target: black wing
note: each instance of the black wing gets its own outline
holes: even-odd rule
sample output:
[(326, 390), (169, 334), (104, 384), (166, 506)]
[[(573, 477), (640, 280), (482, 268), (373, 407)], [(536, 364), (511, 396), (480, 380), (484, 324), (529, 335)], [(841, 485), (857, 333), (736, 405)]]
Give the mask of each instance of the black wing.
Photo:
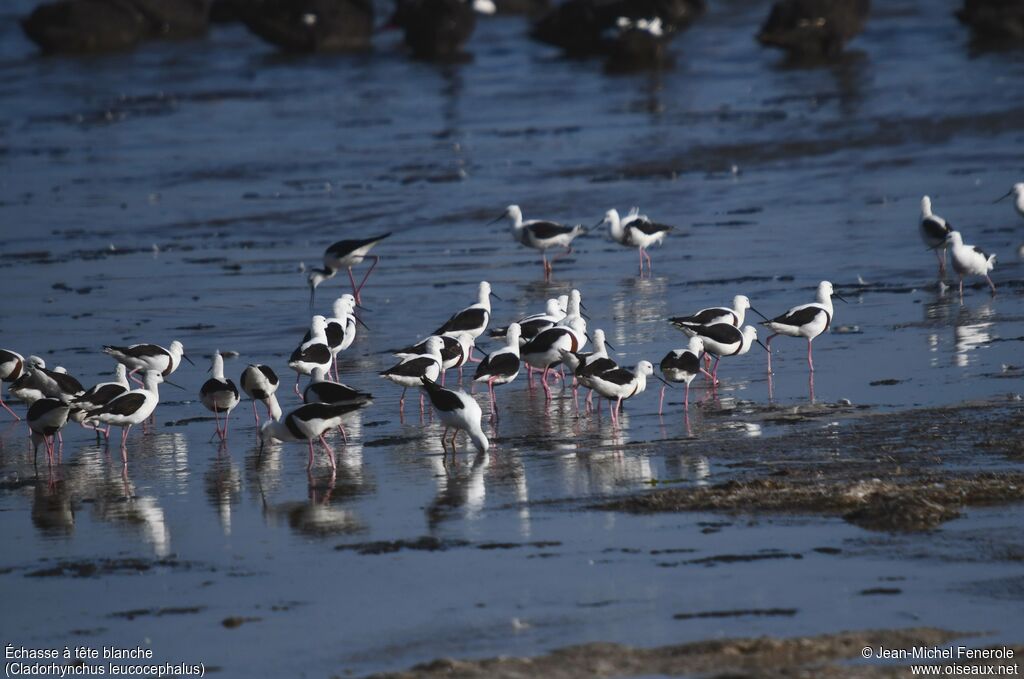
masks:
[(325, 332), (327, 341), (330, 347), (339, 347), (344, 338), (345, 330), (343, 325), (337, 322), (328, 322)]
[(334, 382), (318, 382), (308, 386), (304, 392), (303, 397), (305, 402), (310, 403), (316, 402), (334, 404), (341, 403), (368, 402), (372, 397), (369, 393), (361, 392), (346, 385)]
[(484, 309), (479, 307), (465, 309), (455, 314), (441, 327), (434, 331), (433, 335), (440, 335), (449, 332), (457, 332), (477, 329), (486, 325), (488, 312)]
[(973, 250), (987, 260), (988, 259), (988, 255), (982, 250), (978, 247), (976, 246), (972, 246)]
[(323, 364), (328, 363), (332, 360), (329, 348), (324, 344), (318, 343), (303, 349), (301, 346), (294, 351), (289, 360), (289, 363), (300, 361), (308, 363)]
[(93, 387), (74, 402), (79, 403), (88, 403), (97, 406), (102, 406), (118, 396), (128, 392), (127, 388), (118, 384), (108, 383)]
[(727, 344), (742, 341), (742, 333), (734, 326), (728, 323), (716, 323), (709, 325), (692, 326), (691, 330), (701, 337), (705, 337), (721, 344)]
[(129, 392), (114, 399), (98, 410), (94, 411), (93, 415), (108, 414), (127, 416), (131, 415), (139, 410), (146, 401), (145, 395), (139, 393)]
[(535, 319), (521, 323), (521, 337), (527, 339), (535, 337), (542, 332), (554, 326), (556, 324), (549, 319)]
[(798, 310), (784, 314), (773, 319), (772, 322), (797, 327), (809, 324), (814, 321), (818, 314), (823, 313), (828, 315), (826, 310), (817, 306), (809, 306)]
[(937, 240), (943, 239), (953, 230), (951, 226), (948, 222), (941, 222), (929, 217), (922, 220), (921, 225), (922, 229), (927, 233), (928, 237)]
[(735, 319), (735, 313), (730, 309), (723, 307), (714, 307), (712, 308), (703, 309), (692, 315), (688, 316), (670, 318), (669, 322), (676, 326), (687, 325), (705, 325), (716, 319), (720, 319), (724, 314), (729, 314)]
[(666, 233), (671, 231), (675, 228), (673, 226), (652, 222), (648, 220), (643, 220), (637, 219), (628, 224), (628, 228), (636, 229), (647, 235), (653, 235), (664, 232)]
[(464, 408), (462, 400), (453, 392), (422, 376), (421, 380), (426, 391), (434, 407), (443, 412), (452, 412)]
[(67, 405), (58, 399), (50, 398), (44, 398), (34, 402), (27, 411), (26, 419), (30, 421), (36, 421), (52, 411), (61, 408), (68, 408)]
[(237, 399), (238, 395), (238, 390), (232, 381), (230, 379), (222, 381), (213, 378), (209, 379), (201, 386), (200, 393), (203, 396), (222, 391), (230, 391)]
[(430, 366), (438, 365), (434, 358), (427, 356), (421, 356), (401, 363), (381, 373), (384, 376), (391, 375), (409, 377), (419, 377), (423, 375)]
[(340, 258), (358, 249), (377, 242), (389, 237), (392, 234), (389, 232), (382, 235), (366, 239), (353, 239), (337, 241), (328, 247), (325, 251), (325, 255), (335, 256)]
[(680, 356), (675, 352), (669, 352), (662, 360), (660, 364), (660, 369), (664, 372), (669, 370), (684, 371), (691, 374), (697, 374), (700, 370), (700, 360), (692, 351), (683, 351)]
[(520, 368), (521, 362), (518, 356), (510, 352), (504, 352), (491, 355), (479, 364), (475, 373), (474, 379), (490, 376), (506, 376), (516, 373)]
[(549, 239), (572, 232), (574, 227), (564, 225), (552, 222), (542, 221), (529, 223), (525, 226), (537, 240), (543, 240)]
[(543, 353), (549, 351), (557, 340), (570, 332), (566, 327), (552, 327), (542, 332), (523, 346), (521, 352), (530, 354), (539, 353)]
[(278, 385), (279, 380), (273, 370), (268, 366), (260, 364), (262, 365), (255, 366), (261, 371), (271, 385)]
[(55, 372), (48, 369), (39, 369), (46, 375), (53, 379), (59, 388), (63, 393), (78, 394), (84, 392), (84, 387), (78, 380), (68, 374)]
[(575, 373), (577, 377), (587, 377), (597, 375), (601, 375), (609, 371), (615, 370), (619, 367), (616, 362), (609, 358), (600, 358), (585, 365), (581, 363)]
[(104, 346), (104, 350), (112, 351), (121, 353), (128, 357), (141, 359), (159, 356), (170, 356), (169, 352), (161, 346), (152, 344), (139, 344), (128, 347), (116, 346)]
[(617, 368), (599, 373), (600, 379), (618, 385), (624, 385), (629, 383), (635, 379), (635, 375), (631, 371), (621, 368)]

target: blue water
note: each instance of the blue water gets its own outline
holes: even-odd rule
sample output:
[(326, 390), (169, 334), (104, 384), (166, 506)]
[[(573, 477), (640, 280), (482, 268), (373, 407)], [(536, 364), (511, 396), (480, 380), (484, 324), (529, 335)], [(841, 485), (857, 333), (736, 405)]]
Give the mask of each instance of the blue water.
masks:
[[(85, 383), (106, 379), (113, 367), (102, 344), (182, 340), (198, 365), (174, 374), (184, 393), (164, 386), (155, 436), (132, 432), (127, 473), (81, 429), (67, 428), (61, 465), (35, 475), (23, 426), (7, 426), (0, 437), (2, 563), (4, 643), (150, 645), (163, 661), (202, 661), (228, 674), (315, 676), (398, 668), (442, 655), (528, 654), (587, 639), (652, 644), (722, 635), (799, 634), (864, 627), (942, 624), (1008, 635), (1020, 625), (1020, 603), (965, 593), (966, 583), (1008, 575), (1006, 564), (904, 557), (928, 537), (893, 538), (899, 548), (818, 555), (812, 547), (855, 544), (871, 535), (836, 520), (740, 520), (712, 535), (701, 532), (702, 515), (631, 517), (530, 501), (601, 496), (644, 488), (652, 478), (716, 484), (734, 473), (713, 457), (691, 455), (693, 441), (776, 433), (785, 427), (719, 414), (702, 382), (695, 382), (687, 429), (677, 391), (659, 419), (656, 388), (631, 400), (618, 430), (606, 418), (578, 416), (567, 391), (550, 404), (521, 381), (498, 390), (501, 419), (486, 426), (495, 443), (488, 458), (442, 467), (437, 420), (421, 420), (413, 399), (398, 419), (398, 389), (378, 378), (394, 349), (421, 337), (475, 298), (477, 282), (487, 279), (504, 301), (494, 303), (500, 325), (578, 287), (594, 327), (604, 327), (622, 364), (653, 360), (686, 342), (663, 319), (746, 294), (767, 315), (811, 300), (818, 280), (830, 279), (851, 304), (836, 304), (836, 332), (815, 341), (814, 399), (897, 410), (1021, 392), (1024, 221), (997, 198), (1024, 175), (1023, 63), (1016, 52), (973, 52), (948, 3), (896, 2), (878, 8), (846, 59), (833, 67), (793, 69), (751, 39), (767, 6), (724, 1), (674, 43), (678, 67), (663, 74), (607, 77), (595, 63), (566, 61), (526, 40), (520, 18), (484, 20), (470, 44), (473, 63), (443, 68), (409, 61), (386, 33), (369, 56), (282, 57), (237, 27), (216, 28), (204, 42), (148, 45), (130, 54), (77, 59), (39, 57), (12, 21), (32, 4), (19, 0), (0, 9), (0, 272), (0, 345), (65, 366)], [(296, 406), (286, 360), (309, 322), (305, 273), (329, 242), (387, 231), (395, 232), (374, 251), (383, 258), (363, 293), (368, 326), (342, 360), (343, 380), (376, 396), (372, 406), (352, 419), (333, 485), (323, 457), (308, 479), (303, 446), (278, 446), (258, 466), (249, 404), (236, 410), (227, 447), (211, 442), (212, 421), (175, 422), (208, 415), (196, 399), (212, 350), (241, 352), (226, 370), (235, 378), (247, 362), (267, 362), (281, 374), (284, 409)], [(655, 219), (679, 227), (654, 255), (654, 276), (638, 279), (636, 254), (591, 233), (545, 284), (537, 254), (515, 245), (504, 224), (485, 225), (513, 202), (527, 215), (591, 225), (609, 208), (639, 205)], [(970, 241), (998, 254), (995, 297), (976, 284), (960, 299), (937, 289), (935, 260), (916, 235), (918, 204), (923, 193)], [(43, 560), (115, 557), (175, 558), (191, 566), (81, 579), (24, 577)], [(723, 361), (717, 402), (756, 410), (770, 403), (763, 351)], [(776, 340), (772, 403), (795, 408), (811, 399), (802, 341)], [(650, 550), (674, 546), (698, 550), (682, 559), (776, 548), (805, 558), (734, 565), (659, 567)], [(416, 538), (423, 535), (475, 543), (446, 551), (364, 555), (332, 549), (346, 542)], [(672, 621), (673, 613), (775, 606), (799, 608), (794, 617)], [(945, 529), (952, 536), (1019, 525), (1019, 509), (974, 513)], [(910, 579), (901, 597), (862, 597), (858, 592), (893, 574)], [(121, 618), (112, 613), (170, 606), (201, 606), (199, 613)], [(476, 543), (555, 541), (557, 546), (480, 551)], [(337, 278), (318, 290), (321, 312), (345, 286)], [(219, 621), (234, 615), (261, 619), (227, 630)], [(637, 547), (640, 555), (604, 551)]]

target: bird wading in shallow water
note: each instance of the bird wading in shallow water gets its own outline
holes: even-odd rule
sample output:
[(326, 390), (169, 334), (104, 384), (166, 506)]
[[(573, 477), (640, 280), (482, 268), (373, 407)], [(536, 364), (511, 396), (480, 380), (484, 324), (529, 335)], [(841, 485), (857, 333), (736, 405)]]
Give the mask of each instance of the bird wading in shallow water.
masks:
[(954, 271), (959, 275), (959, 294), (962, 303), (963, 297), (963, 280), (965, 275), (971, 275), (984, 276), (991, 290), (991, 294), (995, 296), (996, 288), (987, 272), (993, 271), (996, 256), (987, 254), (975, 245), (964, 244), (960, 232), (952, 230), (946, 238), (950, 248), (951, 260)]
[(814, 371), (812, 352), (812, 342), (818, 336), (829, 329), (834, 315), (832, 300), (833, 296), (845, 302), (846, 300), (834, 292), (833, 285), (828, 281), (821, 281), (818, 286), (815, 302), (794, 307), (781, 315), (761, 323), (773, 331), (766, 341), (768, 352), (768, 372), (771, 373), (771, 352), (770, 348), (772, 339), (778, 335), (806, 338), (808, 347), (807, 360), (810, 373)]

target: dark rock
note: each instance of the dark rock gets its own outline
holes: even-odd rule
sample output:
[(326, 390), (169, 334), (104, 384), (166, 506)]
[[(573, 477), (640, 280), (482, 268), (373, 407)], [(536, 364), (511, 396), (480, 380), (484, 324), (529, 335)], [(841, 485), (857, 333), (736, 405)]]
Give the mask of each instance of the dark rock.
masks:
[(870, 10), (870, 0), (779, 0), (773, 6), (757, 37), (763, 45), (780, 48), (800, 59), (833, 58), (839, 55), (848, 41), (861, 32)]
[(294, 52), (328, 52), (365, 50), (371, 47), (374, 17), (372, 0), (232, 0), (226, 5), (217, 9), (220, 18), (231, 12), (257, 36), (285, 51)]

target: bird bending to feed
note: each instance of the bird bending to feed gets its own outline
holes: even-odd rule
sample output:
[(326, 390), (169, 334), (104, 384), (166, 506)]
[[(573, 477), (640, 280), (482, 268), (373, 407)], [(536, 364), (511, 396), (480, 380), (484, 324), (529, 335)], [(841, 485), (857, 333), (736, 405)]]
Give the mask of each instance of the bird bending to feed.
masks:
[(122, 426), (121, 444), (122, 460), (127, 465), (127, 451), (126, 444), (129, 431), (132, 426), (142, 423), (153, 413), (159, 401), (158, 385), (165, 381), (162, 372), (155, 370), (147, 370), (144, 375), (144, 387), (130, 391), (115, 398), (99, 409), (86, 416), (86, 422), (107, 424), (108, 439), (109, 442), (109, 426)]
[(271, 419), (277, 420), (281, 418), (282, 412), (276, 397), (276, 392), (279, 386), (279, 379), (273, 370), (268, 366), (260, 364), (251, 364), (243, 370), (240, 380), (241, 388), (249, 397), (252, 401), (255, 424), (259, 426), (259, 417), (256, 406), (256, 401), (261, 401), (267, 409), (268, 415)]
[[(430, 336), (426, 342), (426, 353), (407, 357), (391, 368), (380, 373), (380, 376), (404, 388), (400, 400), (400, 411), (404, 409), (404, 401), (406, 392), (409, 387), (420, 387), (422, 383), (420, 378), (425, 376), (432, 381), (436, 381), (441, 373), (443, 360), (441, 356), (442, 340), (439, 336)], [(423, 396), (421, 392), (421, 414), (423, 407)]]
[(459, 431), (465, 431), (479, 453), (486, 453), (489, 447), (489, 442), (481, 427), (482, 413), (481, 409), (475, 400), (463, 391), (456, 391), (444, 388), (426, 377), (421, 377), (422, 384), (445, 427), (442, 436), (442, 447), (446, 449), (446, 439), (449, 429), (454, 429), (451, 441), (452, 452), (455, 453), (455, 439)]
[[(642, 393), (646, 388), (648, 377), (654, 375), (653, 363), (642, 359), (633, 370), (618, 368), (592, 376), (591, 380), (594, 390), (610, 401), (609, 408), (613, 423), (617, 423), (622, 401)], [(661, 381), (670, 386), (667, 382), (658, 377)], [(610, 402), (615, 401), (614, 405)]]
[[(362, 406), (372, 402), (372, 395), (366, 392), (362, 392), (339, 382), (325, 380), (325, 374), (319, 367), (313, 370), (311, 383), (307, 386), (303, 393), (303, 399), (305, 403), (325, 403), (333, 405), (340, 405), (344, 404)], [(347, 433), (340, 423), (338, 428), (347, 444)]]
[[(352, 293), (356, 303), (361, 303), (360, 293), (367, 280), (379, 261), (379, 256), (368, 254), (371, 248), (381, 241), (390, 236), (390, 232), (367, 239), (345, 240), (336, 242), (326, 248), (323, 254), (323, 260), (324, 268), (312, 268), (308, 278), (308, 283), (311, 289), (310, 306), (314, 303), (315, 290), (324, 280), (332, 278), (342, 269), (347, 269), (352, 287)], [(351, 268), (361, 263), (367, 258), (372, 259), (372, 264), (360, 283), (357, 286)]]
[(40, 443), (45, 443), (49, 464), (53, 464), (54, 460), (55, 436), (64, 426), (69, 419), (70, 406), (62, 400), (55, 398), (43, 398), (34, 402), (27, 411), (26, 419), (30, 427), (34, 451), (34, 465)]
[[(443, 343), (441, 351), (442, 362), (441, 381), (442, 387), (444, 384), (446, 371), (453, 368), (459, 368), (461, 377), (461, 369), (469, 360), (474, 344), (473, 336), (467, 332), (460, 332), (455, 335), (432, 335), (431, 337), (439, 336)], [(394, 353), (396, 357), (403, 359), (422, 355), (427, 353), (427, 343), (429, 337), (416, 344)]]
[(177, 340), (173, 340), (168, 348), (153, 344), (136, 344), (125, 347), (108, 345), (103, 347), (103, 351), (119, 362), (124, 364), (129, 369), (128, 378), (141, 385), (143, 382), (134, 377), (135, 372), (155, 370), (161, 373), (163, 377), (167, 377), (177, 370), (183, 359), (194, 365), (193, 361), (185, 354), (182, 343)]
[(299, 383), (302, 375), (310, 375), (314, 368), (320, 367), (325, 373), (329, 370), (333, 360), (326, 335), (327, 319), (321, 315), (314, 315), (311, 320), (310, 328), (307, 334), (308, 339), (303, 341), (293, 352), (289, 359), (288, 366), (296, 372), (297, 376), (294, 388), (295, 393), (300, 396)]
[[(4, 349), (0, 349), (0, 382), (10, 382), (12, 383), (22, 376), (26, 365), (24, 357), (20, 354), (11, 350)], [(0, 390), (0, 405), (18, 421), (22, 420), (2, 399), (3, 394)], [(2, 389), (2, 384), (0, 384), (0, 389)]]
[[(200, 388), (200, 399), (204, 406), (215, 414), (216, 433), (222, 441), (227, 439), (229, 417), (231, 412), (238, 404), (240, 400), (238, 389), (232, 380), (225, 378), (223, 357), (218, 350), (213, 353), (210, 371), (213, 375)], [(219, 415), (224, 412), (224, 420), (223, 431), (220, 426)]]
[(672, 231), (674, 227), (653, 222), (645, 215), (639, 214), (639, 208), (635, 207), (621, 220), (617, 210), (611, 209), (606, 212), (604, 219), (600, 224), (608, 223), (611, 238), (616, 242), (626, 247), (634, 247), (638, 249), (640, 261), (640, 273), (643, 274), (644, 262), (646, 258), (649, 273), (651, 269), (651, 258), (646, 249), (654, 245), (663, 243), (665, 237)]
[(924, 196), (921, 200), (921, 217), (919, 225), (920, 236), (927, 248), (934, 251), (939, 262), (939, 277), (944, 279), (946, 264), (946, 251), (947, 237), (953, 228), (945, 219), (933, 213), (930, 196)]
[(46, 397), (39, 382), (39, 378), (35, 375), (36, 371), (45, 367), (45, 361), (38, 356), (30, 355), (23, 363), (20, 376), (13, 380), (9, 388), (10, 394), (25, 404), (30, 406), (39, 399)]
[(491, 413), (496, 415), (496, 399), (494, 391), (494, 384), (508, 384), (515, 380), (519, 373), (521, 365), (520, 352), (520, 325), (514, 322), (508, 326), (506, 334), (507, 346), (491, 352), (477, 367), (474, 377), (474, 382), (486, 382), (489, 390), (491, 407)]
[(341, 426), (343, 416), (360, 408), (362, 404), (347, 403), (341, 404), (309, 403), (296, 408), (280, 420), (269, 420), (263, 423), (260, 429), (260, 455), (266, 442), (274, 440), (285, 442), (307, 442), (309, 447), (308, 470), (312, 467), (314, 458), (313, 441), (319, 439), (328, 453), (331, 467), (336, 468), (333, 450), (325, 440), (325, 434), (329, 429)]
[(691, 325), (677, 326), (690, 337), (700, 337), (703, 341), (705, 351), (709, 354), (713, 354), (716, 358), (711, 374), (713, 384), (717, 384), (717, 369), (722, 356), (738, 356), (746, 354), (755, 341), (767, 350), (767, 346), (761, 343), (757, 336), (757, 329), (749, 324), (741, 329), (729, 323), (715, 323), (710, 325)]
[(994, 296), (996, 289), (988, 273), (994, 269), (996, 255), (988, 255), (977, 246), (964, 244), (960, 232), (952, 230), (946, 239), (950, 247), (951, 260), (953, 268), (959, 277), (959, 291), (961, 302), (963, 298), (963, 279), (965, 275), (973, 275), (984, 276)]
[[(1013, 184), (1009, 191), (994, 202), (999, 202), (1008, 197), (1013, 196), (1014, 200), (1013, 204), (1016, 211), (1021, 217), (1024, 217), (1024, 182)], [(1024, 9), (1021, 12), (1022, 27), (1024, 27)]]
[[(580, 224), (569, 226), (550, 221), (538, 220), (523, 221), (522, 211), (518, 205), (509, 205), (505, 211), (490, 223), (493, 223), (507, 217), (511, 223), (513, 236), (517, 242), (525, 246), (541, 251), (545, 278), (549, 278), (553, 270), (553, 262), (571, 253), (573, 240), (585, 232), (585, 228)], [(562, 247), (566, 249), (564, 253), (557, 255), (549, 262), (546, 256), (546, 251), (554, 247)]]
[[(689, 341), (687, 348), (670, 351), (661, 361), (660, 368), (662, 373), (669, 382), (685, 383), (684, 410), (688, 410), (688, 399), (690, 384), (697, 374), (702, 373), (710, 379), (715, 379), (700, 364), (700, 358), (704, 351), (704, 340), (699, 336), (692, 336)], [(662, 386), (659, 401), (659, 416), (663, 411), (663, 403), (666, 386)]]
[(768, 352), (768, 371), (771, 372), (771, 355), (770, 346), (772, 339), (778, 335), (806, 338), (808, 347), (807, 359), (810, 372), (814, 371), (812, 352), (812, 342), (818, 336), (829, 329), (834, 315), (832, 300), (833, 296), (845, 302), (846, 300), (835, 292), (832, 284), (828, 281), (821, 281), (818, 285), (815, 302), (794, 307), (778, 317), (761, 323), (773, 331), (766, 341)]

